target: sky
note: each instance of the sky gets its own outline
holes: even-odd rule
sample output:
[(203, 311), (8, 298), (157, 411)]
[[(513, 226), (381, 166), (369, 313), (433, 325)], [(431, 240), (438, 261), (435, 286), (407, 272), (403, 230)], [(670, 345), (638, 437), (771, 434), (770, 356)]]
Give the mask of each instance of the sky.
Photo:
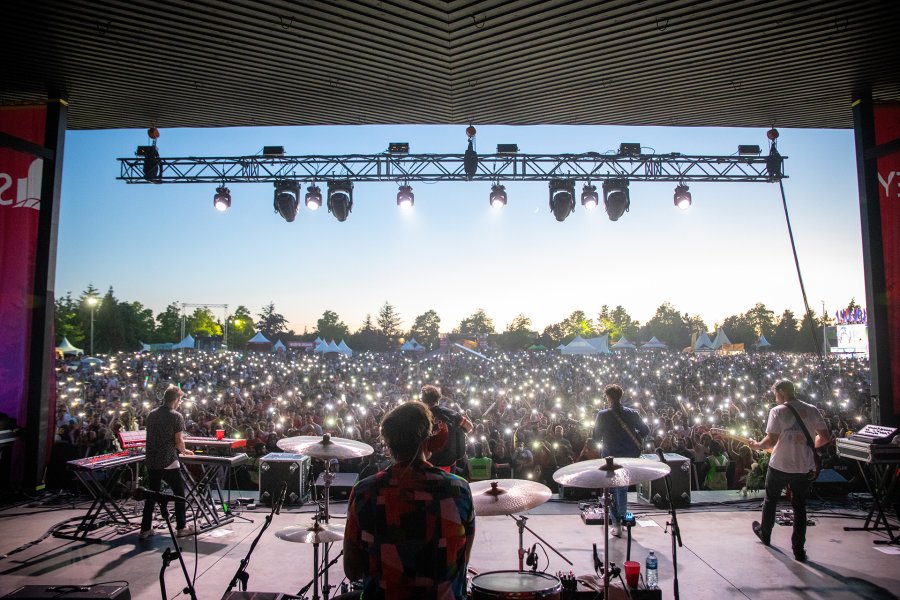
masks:
[[(234, 203), (226, 213), (213, 210), (214, 184), (134, 185), (119, 181), (119, 158), (133, 156), (136, 146), (148, 143), (145, 130), (67, 131), (60, 215), (56, 293), (77, 296), (91, 283), (104, 293), (111, 285), (118, 300), (137, 301), (159, 313), (171, 302), (244, 305), (255, 315), (271, 301), (296, 332), (312, 331), (324, 310), (333, 310), (353, 330), (388, 301), (399, 311), (407, 330), (417, 316), (433, 308), (441, 318), (441, 331), (448, 331), (482, 307), (500, 331), (520, 312), (530, 318), (538, 331), (580, 309), (593, 319), (604, 305), (622, 305), (643, 324), (665, 300), (681, 311), (700, 315), (709, 327), (762, 301), (779, 316), (785, 308), (801, 314), (803, 306), (777, 183), (691, 183), (693, 206), (685, 212), (672, 206), (673, 183), (631, 183), (631, 211), (612, 223), (601, 208), (589, 213), (580, 206), (561, 224), (550, 214), (546, 182), (506, 182), (509, 205), (499, 210), (490, 208), (488, 182), (414, 183), (415, 207), (407, 212), (396, 207), (396, 183), (356, 183), (352, 215), (342, 224), (324, 209), (311, 213), (302, 205), (295, 222), (287, 223), (272, 209), (272, 184), (229, 184)], [(804, 281), (812, 309), (832, 313), (854, 299), (864, 305), (864, 275), (852, 130), (782, 130), (778, 148), (786, 158), (784, 185)], [(162, 157), (254, 155), (265, 145), (284, 145), (287, 154), (379, 154), (393, 141), (409, 141), (413, 153), (463, 153), (466, 145), (465, 126), (327, 126), (161, 130), (158, 146)], [(766, 129), (567, 126), (476, 126), (478, 151), (490, 154), (498, 143), (517, 143), (522, 153), (573, 153), (616, 150), (620, 142), (638, 142), (660, 153), (732, 155), (740, 143), (767, 146)]]

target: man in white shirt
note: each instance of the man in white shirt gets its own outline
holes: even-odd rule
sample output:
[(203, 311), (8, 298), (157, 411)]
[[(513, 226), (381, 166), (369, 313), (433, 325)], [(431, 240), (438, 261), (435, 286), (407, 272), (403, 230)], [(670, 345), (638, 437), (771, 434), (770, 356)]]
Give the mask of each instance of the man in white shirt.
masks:
[[(760, 442), (750, 441), (748, 445), (753, 450), (772, 449), (765, 482), (765, 497), (762, 510), (762, 523), (754, 521), (752, 525), (753, 531), (764, 545), (768, 546), (774, 526), (777, 502), (785, 486), (790, 485), (792, 493), (792, 504), (794, 515), (792, 547), (795, 560), (806, 561), (805, 541), (807, 524), (806, 502), (810, 486), (809, 472), (815, 469), (815, 459), (802, 426), (808, 432), (816, 448), (826, 445), (832, 439), (820, 411), (814, 406), (800, 401), (796, 397), (793, 383), (788, 380), (779, 380), (772, 388), (777, 405), (770, 410), (766, 430), (766, 435)], [(794, 411), (800, 416), (803, 426), (796, 418)]]

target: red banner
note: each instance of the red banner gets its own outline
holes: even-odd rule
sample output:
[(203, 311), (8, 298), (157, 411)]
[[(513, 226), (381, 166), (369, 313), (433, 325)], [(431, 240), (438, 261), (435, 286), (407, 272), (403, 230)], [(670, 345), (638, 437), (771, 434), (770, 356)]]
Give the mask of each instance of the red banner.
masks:
[[(894, 152), (877, 160), (884, 266), (887, 313), (887, 324), (891, 362), (890, 368), (893, 393), (894, 415), (900, 415), (900, 152)], [(900, 104), (875, 104), (874, 109), (875, 131), (875, 140), (877, 145), (900, 139)]]
[[(38, 229), (43, 161), (27, 153), (0, 148), (0, 376), (0, 410), (15, 419), (20, 426), (26, 425), (26, 406), (31, 324), (31, 299), (33, 295), (36, 241)], [(0, 131), (42, 146), (44, 142), (46, 106), (23, 106), (19, 107), (0, 107)]]

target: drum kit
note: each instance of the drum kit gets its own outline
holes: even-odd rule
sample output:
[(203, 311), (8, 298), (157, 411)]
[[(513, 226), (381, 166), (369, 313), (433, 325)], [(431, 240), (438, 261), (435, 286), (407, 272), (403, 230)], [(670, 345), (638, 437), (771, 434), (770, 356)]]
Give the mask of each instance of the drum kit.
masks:
[[(509, 516), (516, 521), (519, 535), (518, 571), (496, 571), (475, 575), (471, 581), (471, 600), (503, 599), (548, 600), (560, 599), (562, 586), (559, 578), (550, 574), (524, 570), (524, 559), (529, 553), (525, 550), (523, 536), (526, 529), (571, 565), (570, 561), (526, 525), (527, 517), (519, 514), (542, 505), (550, 499), (551, 491), (547, 486), (530, 480), (512, 479), (477, 481), (470, 485), (475, 513), (479, 516)], [(312, 544), (314, 557), (313, 600), (320, 600), (320, 577), (323, 597), (327, 600), (332, 587), (328, 581), (329, 554), (330, 544), (344, 539), (343, 525), (329, 523), (329, 488), (334, 479), (330, 461), (365, 457), (374, 451), (370, 445), (352, 440), (325, 436), (298, 436), (279, 440), (278, 445), (284, 451), (302, 454), (325, 461), (324, 484), (324, 509), (316, 514), (311, 522), (287, 527), (277, 532), (276, 537), (289, 542)], [(552, 477), (563, 486), (603, 490), (604, 529), (603, 598), (609, 598), (610, 565), (608, 559), (610, 489), (656, 480), (669, 474), (669, 465), (645, 459), (609, 457), (572, 464), (556, 471)], [(324, 546), (323, 560), (324, 568), (319, 569), (319, 546)]]

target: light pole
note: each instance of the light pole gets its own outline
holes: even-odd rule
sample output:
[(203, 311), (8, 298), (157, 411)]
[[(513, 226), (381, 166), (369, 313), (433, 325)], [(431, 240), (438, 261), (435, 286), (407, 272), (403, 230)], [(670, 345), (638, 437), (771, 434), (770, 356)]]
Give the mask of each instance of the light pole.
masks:
[(99, 299), (93, 296), (89, 296), (86, 300), (86, 302), (90, 308), (90, 313), (91, 317), (90, 324), (90, 352), (91, 356), (94, 356), (94, 320), (95, 306), (99, 303)]

